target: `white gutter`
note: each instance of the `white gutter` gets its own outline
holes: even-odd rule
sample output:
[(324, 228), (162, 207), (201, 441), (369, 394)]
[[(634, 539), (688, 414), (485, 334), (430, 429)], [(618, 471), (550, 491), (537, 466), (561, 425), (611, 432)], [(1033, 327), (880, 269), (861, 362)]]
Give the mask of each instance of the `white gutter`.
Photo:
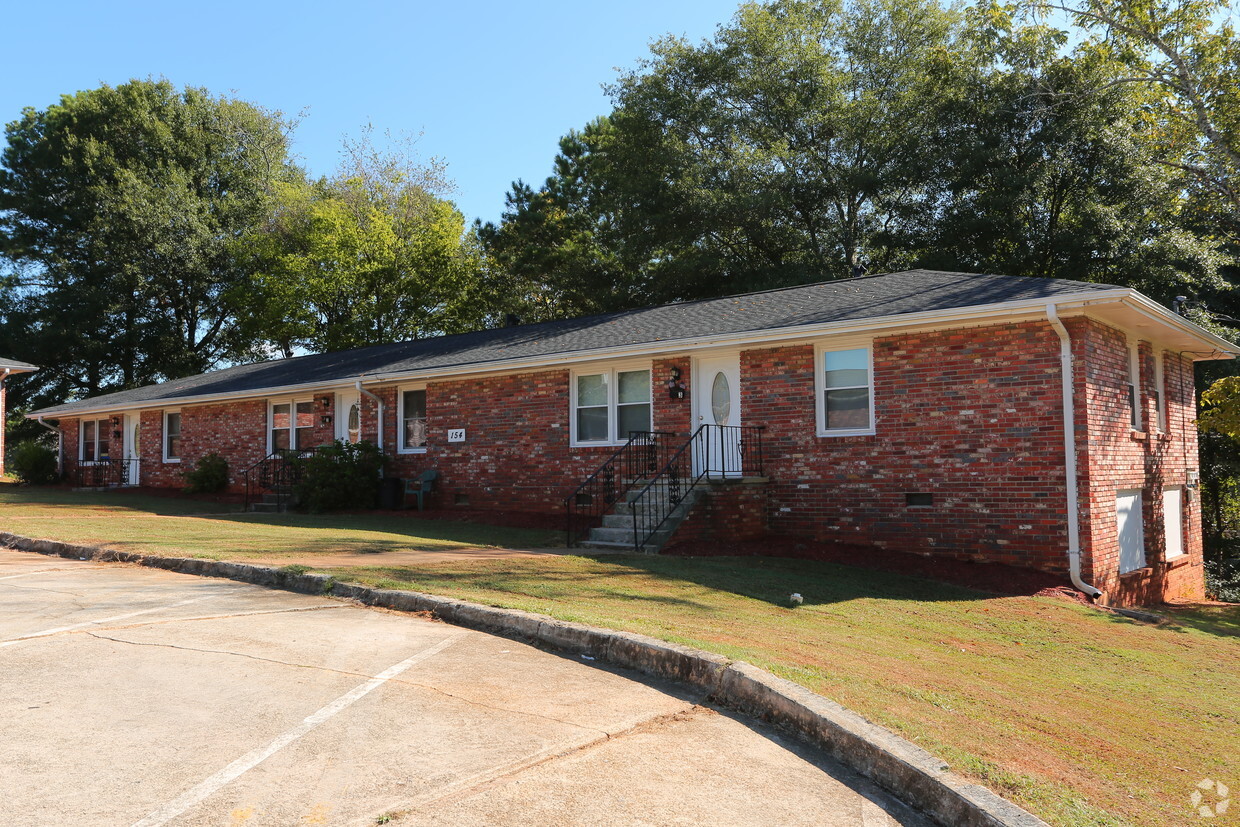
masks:
[(378, 408), (378, 438), (377, 443), (381, 454), (384, 454), (384, 421), (385, 405), (382, 399), (373, 393), (363, 388), (361, 379), (357, 379), (355, 384), (356, 390), (362, 395), (367, 396), (376, 401)]
[(57, 438), (57, 466), (58, 474), (64, 474), (63, 463), (63, 436), (61, 430), (45, 423), (41, 414), (34, 419), (40, 425), (56, 434)]
[(1103, 593), (1081, 579), (1081, 565), (1077, 462), (1076, 453), (1073, 377), (1073, 360), (1070, 335), (1059, 318), (1055, 304), (1049, 302), (1046, 306), (1047, 319), (1060, 338), (1061, 375), (1063, 404), (1063, 421), (1067, 510), (1068, 518), (1068, 553), (1071, 583), (1078, 589), (1092, 598), (1097, 598)]

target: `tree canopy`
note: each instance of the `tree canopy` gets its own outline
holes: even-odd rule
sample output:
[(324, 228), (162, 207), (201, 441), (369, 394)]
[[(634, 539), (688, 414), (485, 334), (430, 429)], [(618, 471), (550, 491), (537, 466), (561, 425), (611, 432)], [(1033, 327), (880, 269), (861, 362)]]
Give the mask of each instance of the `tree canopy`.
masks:
[(28, 108), (6, 128), (7, 147), (0, 158), (0, 253), (7, 266), (3, 346), (8, 354), (44, 367), (29, 380), (42, 387), (38, 397), (47, 402), (199, 372), (224, 360), (244, 357), (247, 344), (233, 335), (235, 308), (228, 300), (243, 273), (237, 262), (236, 240), (265, 216), (274, 184), (287, 175), (286, 124), (277, 113), (191, 87), (180, 91), (164, 80), (137, 80), (62, 97), (59, 103), (42, 110)]

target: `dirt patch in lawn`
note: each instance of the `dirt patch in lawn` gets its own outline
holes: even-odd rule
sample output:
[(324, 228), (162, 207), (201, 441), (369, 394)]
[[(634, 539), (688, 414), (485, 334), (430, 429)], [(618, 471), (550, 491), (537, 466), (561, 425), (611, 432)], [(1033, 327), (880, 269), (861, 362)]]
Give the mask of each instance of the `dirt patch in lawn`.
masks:
[(763, 538), (736, 542), (702, 541), (676, 543), (664, 550), (665, 554), (699, 557), (740, 556), (760, 556), (815, 560), (924, 578), (997, 594), (1023, 595), (1048, 594), (1085, 598), (1068, 585), (1067, 577), (999, 564), (895, 551), (869, 546), (814, 541), (792, 537), (771, 536)]

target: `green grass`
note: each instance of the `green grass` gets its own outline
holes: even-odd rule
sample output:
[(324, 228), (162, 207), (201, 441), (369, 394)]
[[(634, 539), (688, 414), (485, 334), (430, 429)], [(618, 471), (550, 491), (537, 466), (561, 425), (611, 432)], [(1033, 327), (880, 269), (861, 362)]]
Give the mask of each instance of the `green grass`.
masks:
[[(825, 695), (896, 731), (1055, 825), (1179, 825), (1201, 823), (1188, 804), (1196, 782), (1209, 777), (1240, 790), (1240, 606), (1201, 606), (1170, 609), (1171, 623), (1145, 624), (1056, 598), (1000, 597), (900, 575), (805, 561), (768, 558), (684, 558), (617, 555), (600, 558), (553, 556), (460, 561), (405, 567), (383, 566), (316, 568), (342, 581), (418, 590), (646, 634), (749, 661)], [(263, 517), (221, 512), (219, 504), (134, 496), (45, 492), (0, 485), (0, 528), (17, 533), (171, 554), (223, 557), (270, 555), (273, 566), (315, 552), (487, 546), (530, 548), (559, 541), (557, 534), (457, 523), (348, 515)], [(786, 598), (794, 591), (804, 595), (805, 605), (789, 609)], [(1239, 806), (1211, 824), (1236, 824)], [(300, 561), (285, 570), (308, 570)]]
[(275, 558), (347, 552), (378, 553), (409, 550), (442, 551), (470, 548), (545, 548), (564, 544), (561, 532), (510, 528), (473, 523), (362, 514), (305, 515), (299, 514), (246, 514), (237, 506), (199, 500), (147, 496), (128, 492), (78, 492), (0, 484), (0, 529), (21, 535), (84, 544), (102, 544), (125, 551), (216, 559), (234, 559), (259, 555)]

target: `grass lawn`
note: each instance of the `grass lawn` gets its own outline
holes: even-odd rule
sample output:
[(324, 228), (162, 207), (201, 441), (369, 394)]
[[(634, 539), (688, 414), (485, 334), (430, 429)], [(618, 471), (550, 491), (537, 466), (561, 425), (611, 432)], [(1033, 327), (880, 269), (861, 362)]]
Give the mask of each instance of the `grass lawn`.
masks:
[[(909, 577), (824, 563), (770, 558), (688, 558), (615, 555), (602, 558), (552, 556), (446, 562), (418, 566), (329, 569), (337, 578), (390, 588), (406, 588), (547, 614), (558, 618), (639, 632), (744, 659), (815, 690), (902, 734), (1055, 825), (1180, 825), (1201, 823), (1188, 802), (1197, 782), (1209, 777), (1240, 791), (1240, 606), (1185, 607), (1172, 612), (1175, 622), (1153, 625), (1114, 616), (1056, 597), (1000, 597)], [(274, 550), (273, 557), (310, 550), (338, 550), (349, 544), (481, 544), (480, 538), (529, 549), (538, 536), (553, 542), (554, 534), (465, 524), (357, 516), (303, 517), (205, 516), (220, 506), (173, 500), (63, 494), (42, 501), (37, 493), (0, 485), (0, 528), (12, 532), (186, 555), (231, 557), (237, 548)], [(788, 609), (786, 598), (794, 590), (806, 598), (803, 607)], [(1236, 824), (1240, 806), (1209, 824)]]
[(446, 551), (471, 548), (501, 548), (534, 549), (563, 545), (563, 533), (545, 530), (509, 528), (473, 523), (363, 514), (321, 515), (242, 513), (239, 506), (198, 500), (151, 496), (128, 492), (78, 492), (0, 484), (0, 529), (21, 535), (84, 544), (103, 544), (121, 550), (163, 555), (223, 559), (263, 556), (305, 558), (312, 555), (353, 552)]

